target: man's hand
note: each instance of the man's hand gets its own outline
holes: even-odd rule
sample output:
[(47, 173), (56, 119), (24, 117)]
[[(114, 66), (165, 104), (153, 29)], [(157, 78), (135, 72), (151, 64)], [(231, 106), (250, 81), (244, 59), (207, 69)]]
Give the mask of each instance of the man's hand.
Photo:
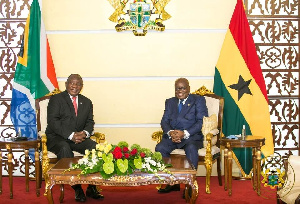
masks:
[(184, 136), (184, 132), (180, 130), (173, 130), (175, 131), (170, 131), (170, 133), (169, 133), (171, 137), (172, 141), (172, 142), (176, 143), (180, 143), (182, 139)]
[(72, 141), (76, 144), (80, 143), (84, 141), (86, 137), (86, 133), (83, 131), (79, 132), (75, 132), (73, 136)]

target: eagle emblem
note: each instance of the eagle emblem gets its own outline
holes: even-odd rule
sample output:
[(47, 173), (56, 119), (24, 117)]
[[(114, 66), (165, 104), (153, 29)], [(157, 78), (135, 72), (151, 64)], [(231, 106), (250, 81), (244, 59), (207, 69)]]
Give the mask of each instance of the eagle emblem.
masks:
[(125, 31), (132, 30), (135, 36), (145, 36), (149, 30), (163, 31), (165, 30), (165, 26), (162, 21), (168, 20), (172, 16), (165, 11), (165, 6), (172, 0), (108, 0), (109, 2), (115, 10), (108, 19), (111, 21), (117, 23), (115, 27), (116, 31), (119, 32)]

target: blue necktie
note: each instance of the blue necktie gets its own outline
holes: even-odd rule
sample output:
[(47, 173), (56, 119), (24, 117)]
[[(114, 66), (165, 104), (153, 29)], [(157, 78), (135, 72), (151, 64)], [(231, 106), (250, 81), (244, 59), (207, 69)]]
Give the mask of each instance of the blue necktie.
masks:
[(182, 109), (183, 105), (183, 100), (180, 100), (180, 102), (178, 106), (178, 112), (180, 113)]

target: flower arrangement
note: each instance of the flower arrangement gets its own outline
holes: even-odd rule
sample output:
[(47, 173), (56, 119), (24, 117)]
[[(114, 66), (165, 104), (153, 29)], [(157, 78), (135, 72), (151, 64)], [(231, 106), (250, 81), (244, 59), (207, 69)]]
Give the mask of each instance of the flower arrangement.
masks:
[(142, 172), (154, 173), (155, 174), (159, 171), (170, 172), (165, 168), (171, 166), (170, 164), (166, 164), (163, 162), (161, 153), (157, 152), (152, 153), (150, 149), (146, 148), (142, 148), (137, 144), (133, 144), (129, 150), (128, 142), (122, 141), (117, 145), (113, 145), (106, 143), (108, 142), (97, 144), (95, 149), (90, 151), (86, 150), (83, 158), (79, 159), (78, 163), (73, 165), (69, 170), (74, 169), (81, 169), (81, 173), (77, 176), (84, 175), (99, 172), (104, 179), (107, 179), (115, 175), (127, 175), (131, 174), (135, 171), (139, 170)]

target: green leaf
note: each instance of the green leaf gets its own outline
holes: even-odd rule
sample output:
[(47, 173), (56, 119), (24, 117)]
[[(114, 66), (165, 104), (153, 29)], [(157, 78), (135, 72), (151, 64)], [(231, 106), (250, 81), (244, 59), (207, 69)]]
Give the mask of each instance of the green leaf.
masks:
[(123, 160), (122, 159), (118, 159), (117, 162), (117, 166), (119, 170), (123, 173), (125, 173), (127, 171), (128, 167), (128, 160), (127, 159)]
[(110, 174), (114, 172), (114, 163), (112, 162), (105, 162), (103, 165), (103, 169), (106, 174)]
[(108, 155), (104, 154), (102, 156), (102, 160), (103, 158), (104, 162), (108, 162), (106, 163), (114, 161), (113, 160), (113, 154), (111, 153), (107, 154)]
[(134, 162), (135, 168), (140, 169), (142, 168), (142, 160), (140, 156), (139, 158), (135, 159), (134, 158)]

